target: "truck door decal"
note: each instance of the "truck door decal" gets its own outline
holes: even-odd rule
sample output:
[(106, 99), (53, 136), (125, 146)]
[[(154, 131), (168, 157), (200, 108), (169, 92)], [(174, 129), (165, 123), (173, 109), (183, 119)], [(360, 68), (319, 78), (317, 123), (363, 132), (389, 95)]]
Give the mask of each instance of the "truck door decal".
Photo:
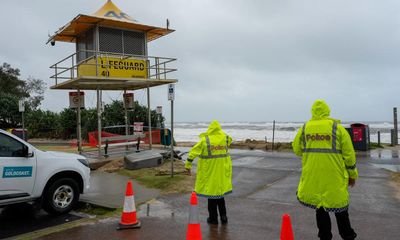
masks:
[(27, 177), (31, 177), (32, 175), (32, 166), (23, 166), (21, 167), (4, 167), (2, 177), (5, 178), (10, 178)]

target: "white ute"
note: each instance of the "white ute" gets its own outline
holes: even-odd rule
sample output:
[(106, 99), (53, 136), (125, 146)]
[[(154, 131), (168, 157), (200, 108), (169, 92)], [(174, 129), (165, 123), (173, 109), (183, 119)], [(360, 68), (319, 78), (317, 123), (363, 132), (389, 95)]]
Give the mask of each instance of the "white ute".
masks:
[(86, 158), (77, 154), (47, 151), (42, 151), (19, 138), (7, 132), (0, 129), (0, 207), (7, 205), (24, 202), (30, 202), (34, 201), (41, 204), (42, 208), (49, 213), (54, 214), (61, 214), (69, 212), (79, 200), (79, 195), (85, 192), (89, 187), (90, 170)]

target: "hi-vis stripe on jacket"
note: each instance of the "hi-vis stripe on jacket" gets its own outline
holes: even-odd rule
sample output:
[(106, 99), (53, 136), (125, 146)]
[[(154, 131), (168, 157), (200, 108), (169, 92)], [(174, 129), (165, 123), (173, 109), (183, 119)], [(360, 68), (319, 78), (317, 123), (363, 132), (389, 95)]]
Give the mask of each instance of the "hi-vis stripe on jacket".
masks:
[(206, 133), (200, 134), (200, 141), (190, 150), (185, 166), (186, 168), (191, 169), (193, 160), (198, 157), (197, 173), (196, 178), (195, 191), (197, 195), (209, 198), (220, 198), (227, 194), (232, 192), (232, 164), (228, 149), (232, 141), (232, 139), (222, 131), (220, 124), (216, 121), (212, 121)]
[(340, 125), (339, 121), (329, 117), (330, 110), (326, 103), (318, 99), (313, 105), (312, 114), (312, 119), (305, 124), (299, 130), (292, 144), (295, 154), (302, 157), (302, 173), (298, 188), (297, 197), (300, 202), (305, 205), (312, 208), (318, 208), (323, 207), (328, 211), (339, 212), (347, 209), (349, 204), (348, 183), (349, 178), (358, 179), (358, 172), (356, 166), (356, 159), (354, 149), (349, 135), (346, 129)]

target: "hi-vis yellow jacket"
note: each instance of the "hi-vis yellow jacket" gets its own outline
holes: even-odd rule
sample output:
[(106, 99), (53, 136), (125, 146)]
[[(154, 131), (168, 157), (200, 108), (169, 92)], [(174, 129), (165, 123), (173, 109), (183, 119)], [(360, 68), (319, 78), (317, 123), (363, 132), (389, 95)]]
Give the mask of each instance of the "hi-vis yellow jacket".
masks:
[(302, 156), (302, 172), (300, 181), (298, 186), (297, 197), (300, 203), (313, 209), (322, 207), (331, 212), (339, 212), (347, 210), (349, 203), (348, 182), (349, 178), (358, 179), (358, 172), (356, 168), (356, 159), (354, 149), (349, 135), (346, 129), (340, 125), (340, 121), (335, 119), (329, 118), (330, 110), (327, 104), (322, 100), (318, 100), (313, 104), (312, 111), (312, 119), (305, 124), (299, 130), (292, 144), (295, 155)]
[(232, 141), (232, 138), (223, 132), (219, 123), (214, 120), (209, 126), (208, 130), (204, 133), (200, 134), (200, 141), (190, 150), (185, 166), (186, 168), (191, 169), (193, 160), (198, 157), (197, 173), (195, 187), (195, 191), (199, 197), (200, 196), (210, 198), (220, 198), (232, 192), (232, 163), (228, 151), (228, 149)]

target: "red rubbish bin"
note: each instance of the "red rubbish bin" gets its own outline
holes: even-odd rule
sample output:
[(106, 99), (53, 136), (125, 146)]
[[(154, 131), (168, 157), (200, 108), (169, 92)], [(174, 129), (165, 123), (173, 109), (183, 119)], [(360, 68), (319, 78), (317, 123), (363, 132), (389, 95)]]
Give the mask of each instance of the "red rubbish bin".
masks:
[(351, 135), (354, 148), (356, 150), (366, 151), (370, 149), (370, 143), (369, 126), (365, 124), (359, 123), (355, 123), (350, 125), (351, 127), (352, 133)]

